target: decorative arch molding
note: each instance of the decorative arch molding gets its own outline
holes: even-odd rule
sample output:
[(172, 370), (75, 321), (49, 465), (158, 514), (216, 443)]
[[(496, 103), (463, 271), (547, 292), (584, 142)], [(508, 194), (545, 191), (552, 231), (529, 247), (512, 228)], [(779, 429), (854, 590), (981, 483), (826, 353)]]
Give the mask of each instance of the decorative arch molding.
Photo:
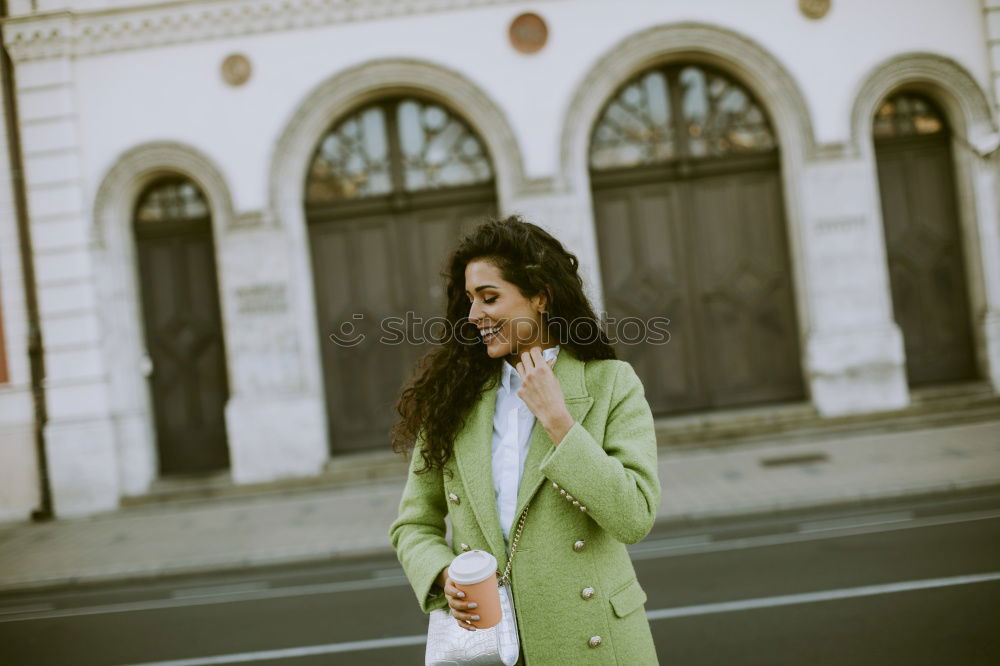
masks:
[(202, 189), (211, 207), (214, 233), (218, 234), (231, 226), (234, 219), (234, 213), (228, 187), (220, 169), (206, 156), (195, 148), (176, 142), (151, 142), (133, 148), (122, 154), (104, 176), (95, 196), (93, 240), (102, 248), (107, 248), (116, 229), (125, 227), (131, 239), (131, 209), (140, 192), (153, 181), (164, 175), (182, 175), (189, 178)]
[(591, 130), (604, 106), (618, 87), (643, 70), (660, 64), (687, 59), (715, 66), (737, 77), (757, 98), (769, 114), (772, 125), (779, 138), (784, 159), (798, 151), (808, 157), (816, 153), (810, 113), (798, 85), (777, 59), (759, 44), (741, 35), (719, 27), (700, 23), (679, 23), (651, 28), (627, 37), (613, 46), (597, 62), (579, 84), (567, 107), (560, 144), (562, 175), (578, 181), (582, 176), (589, 187), (586, 159)]
[(322, 83), (300, 102), (275, 145), (272, 156), (269, 183), (271, 209), (277, 222), (294, 228), (303, 226), (304, 185), (310, 157), (323, 134), (334, 121), (351, 110), (370, 101), (392, 94), (415, 94), (443, 104), (456, 112), (467, 122), (485, 143), (494, 169), (500, 205), (525, 187), (522, 156), (514, 133), (501, 109), (482, 89), (461, 74), (439, 65), (415, 60), (392, 59), (367, 62), (341, 72)]
[(967, 70), (951, 59), (933, 54), (916, 52), (898, 55), (882, 62), (870, 71), (857, 90), (851, 116), (852, 143), (855, 151), (863, 154), (871, 145), (871, 124), (878, 105), (891, 94), (904, 87), (925, 93), (941, 105), (947, 116), (954, 135), (975, 148), (996, 132), (987, 95)]
[[(91, 236), (93, 242), (95, 283), (104, 350), (111, 388), (109, 409), (114, 423), (119, 466), (119, 479), (125, 495), (143, 494), (158, 474), (158, 467), (153, 410), (143, 367), (147, 364), (140, 287), (132, 216), (135, 202), (144, 188), (161, 176), (180, 175), (189, 178), (200, 187), (210, 205), (216, 256), (218, 286), (221, 292), (224, 272), (219, 239), (235, 218), (228, 187), (220, 169), (200, 151), (177, 142), (152, 142), (131, 148), (116, 159), (101, 181), (94, 200)], [(230, 346), (227, 339), (227, 367), (231, 371)], [(222, 317), (226, 319), (225, 302), (222, 298)]]
[[(416, 95), (439, 103), (456, 112), (482, 140), (492, 162), (499, 210), (508, 210), (512, 198), (528, 186), (516, 137), (500, 107), (479, 87), (462, 74), (434, 63), (412, 59), (382, 59), (363, 63), (335, 74), (318, 85), (299, 102), (275, 143), (270, 157), (267, 187), (268, 202), (263, 224), (286, 241), (289, 268), (288, 287), (291, 294), (294, 326), (300, 334), (303, 386), (317, 406), (323, 405), (325, 386), (322, 370), (312, 263), (304, 205), (306, 177), (315, 148), (333, 123), (357, 107), (389, 95)], [(326, 408), (319, 407), (324, 433), (328, 432)]]
[(807, 339), (814, 327), (814, 301), (809, 297), (814, 288), (810, 285), (802, 203), (804, 165), (821, 151), (815, 142), (808, 105), (795, 80), (772, 54), (751, 39), (717, 26), (690, 22), (657, 26), (629, 36), (608, 49), (579, 83), (566, 109), (560, 143), (561, 185), (579, 201), (582, 221), (590, 230), (590, 245), (596, 248), (596, 231), (593, 218), (588, 153), (591, 131), (603, 107), (617, 89), (635, 75), (653, 66), (684, 60), (710, 65), (730, 74), (750, 91), (766, 111), (779, 141), (786, 225), (801, 347), (807, 349)]

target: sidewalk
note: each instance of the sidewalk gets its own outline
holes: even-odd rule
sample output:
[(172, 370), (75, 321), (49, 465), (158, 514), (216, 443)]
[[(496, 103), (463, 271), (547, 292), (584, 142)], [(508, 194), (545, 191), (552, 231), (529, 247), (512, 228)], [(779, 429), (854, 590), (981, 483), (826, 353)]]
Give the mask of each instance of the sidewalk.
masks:
[[(387, 531), (395, 516), (404, 481), (394, 478), (348, 488), (310, 490), (130, 508), (100, 517), (0, 527), (0, 591), (197, 572), (392, 552)], [(816, 436), (801, 442), (748, 442), (684, 451), (660, 448), (660, 471), (664, 494), (658, 521), (686, 523), (715, 517), (769, 513), (783, 510), (1000, 485), (1000, 419), (904, 431)]]

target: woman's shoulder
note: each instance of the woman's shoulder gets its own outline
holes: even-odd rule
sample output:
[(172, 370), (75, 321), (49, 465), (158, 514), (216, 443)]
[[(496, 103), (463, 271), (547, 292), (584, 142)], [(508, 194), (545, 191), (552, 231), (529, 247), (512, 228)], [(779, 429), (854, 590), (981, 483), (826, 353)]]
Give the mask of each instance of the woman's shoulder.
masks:
[(586, 383), (590, 386), (602, 386), (609, 389), (617, 378), (629, 378), (635, 374), (631, 364), (626, 361), (618, 359), (596, 359), (586, 361), (585, 366)]
[(630, 363), (624, 360), (615, 358), (613, 359), (593, 359), (585, 361), (588, 371), (592, 369), (598, 371), (609, 371), (613, 373), (618, 371), (620, 368), (631, 367)]

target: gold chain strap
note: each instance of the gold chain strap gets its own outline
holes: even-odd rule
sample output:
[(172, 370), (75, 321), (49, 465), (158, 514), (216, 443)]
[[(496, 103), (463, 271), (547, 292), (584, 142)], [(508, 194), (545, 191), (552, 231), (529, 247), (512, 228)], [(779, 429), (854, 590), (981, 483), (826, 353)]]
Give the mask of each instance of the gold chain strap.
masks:
[(511, 542), (511, 549), (509, 554), (504, 572), (498, 581), (498, 585), (502, 586), (509, 583), (512, 563), (513, 561), (526, 518), (528, 507), (526, 506), (522, 512), (513, 538)]

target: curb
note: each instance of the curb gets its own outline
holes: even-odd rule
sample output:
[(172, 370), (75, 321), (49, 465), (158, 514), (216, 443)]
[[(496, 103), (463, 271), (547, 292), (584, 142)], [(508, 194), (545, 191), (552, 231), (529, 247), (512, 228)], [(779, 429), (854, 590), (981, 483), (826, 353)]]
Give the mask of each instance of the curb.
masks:
[[(163, 581), (198, 575), (237, 573), (262, 568), (313, 564), (370, 557), (383, 557), (395, 554), (390, 545), (386, 544), (327, 550), (293, 549), (280, 553), (231, 559), (217, 559), (197, 562), (175, 562), (162, 565), (127, 567), (90, 574), (52, 577), (26, 580), (0, 581), (0, 595), (47, 591), (58, 589), (81, 588), (111, 584)], [(977, 481), (953, 481), (908, 488), (890, 488), (858, 493), (851, 497), (827, 498), (799, 498), (750, 507), (723, 507), (658, 518), (653, 529), (688, 529), (710, 527), (735, 520), (772, 519), (790, 519), (799, 514), (815, 510), (876, 509), (884, 505), (901, 501), (934, 501), (959, 499), (992, 493), (1000, 493), (1000, 477)]]
[(658, 519), (655, 524), (656, 529), (677, 529), (708, 528), (730, 522), (735, 519), (743, 520), (766, 519), (792, 519), (801, 514), (822, 509), (832, 511), (856, 509), (876, 509), (902, 501), (913, 502), (929, 502), (970, 498), (981, 495), (1000, 494), (1000, 477), (973, 481), (958, 480), (908, 488), (889, 488), (876, 491), (862, 491), (851, 497), (842, 497), (825, 500), (821, 499), (805, 499), (774, 502), (770, 505), (720, 510), (693, 512), (678, 516), (668, 516)]

